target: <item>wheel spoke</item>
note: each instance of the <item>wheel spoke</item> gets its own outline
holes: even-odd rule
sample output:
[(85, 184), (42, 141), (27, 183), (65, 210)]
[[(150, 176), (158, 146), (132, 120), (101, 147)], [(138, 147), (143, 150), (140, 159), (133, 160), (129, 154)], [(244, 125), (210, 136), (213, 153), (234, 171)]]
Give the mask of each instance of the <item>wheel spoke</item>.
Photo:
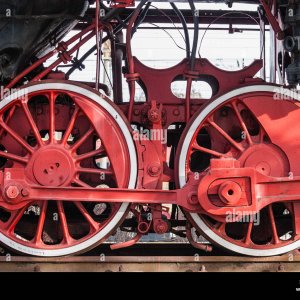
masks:
[(219, 231), (219, 232), (224, 234), (225, 233), (226, 223), (227, 222), (219, 222), (214, 226), (217, 231)]
[(14, 230), (17, 225), (21, 219), (29, 205), (29, 204), (14, 212), (11, 217), (9, 221), (5, 223), (5, 229), (9, 232), (14, 232)]
[(114, 172), (110, 169), (101, 169), (85, 168), (78, 168), (77, 171), (79, 173), (87, 173), (91, 174), (108, 175), (112, 175), (113, 173)]
[(235, 141), (219, 126), (213, 121), (209, 119), (207, 119), (207, 123), (210, 125), (220, 133), (231, 145), (241, 152), (245, 150), (244, 149), (240, 144)]
[(40, 210), (40, 215), (38, 224), (36, 232), (34, 239), (34, 243), (37, 244), (39, 244), (43, 242), (42, 239), (42, 235), (45, 222), (47, 209), (48, 203), (48, 201), (43, 201)]
[(94, 220), (87, 211), (81, 202), (74, 202), (74, 203), (79, 210), (88, 222), (90, 225), (92, 229), (96, 231), (99, 227), (99, 223), (98, 223), (95, 221)]
[(0, 157), (1, 157), (15, 161), (26, 164), (28, 163), (28, 159), (27, 158), (12, 154), (7, 152), (1, 151), (0, 152)]
[(210, 149), (203, 147), (199, 145), (198, 144), (197, 142), (193, 143), (192, 148), (192, 149), (207, 153), (214, 156), (219, 157), (227, 157), (227, 155)]
[(73, 183), (75, 183), (81, 187), (91, 188), (91, 186), (89, 185), (77, 178), (76, 177), (73, 181)]
[(272, 204), (268, 206), (268, 213), (271, 225), (273, 238), (274, 243), (277, 244), (279, 243), (278, 235), (277, 231), (276, 226), (274, 215), (272, 207)]
[(264, 139), (266, 134), (264, 130), (262, 130), (262, 127), (259, 132), (259, 143), (264, 143)]
[(63, 235), (64, 239), (64, 242), (68, 244), (71, 244), (72, 240), (73, 240), (69, 233), (65, 211), (63, 206), (63, 202), (61, 201), (57, 201), (57, 205), (60, 222)]
[(74, 127), (74, 125), (78, 116), (79, 112), (80, 111), (78, 106), (76, 106), (72, 116), (69, 122), (68, 127), (65, 132), (61, 142), (64, 145), (66, 145), (69, 137)]
[(239, 111), (235, 102), (232, 102), (231, 105), (236, 115), (241, 126), (243, 131), (246, 136), (246, 138), (250, 146), (253, 145), (253, 142), (250, 135), (246, 125), (242, 118), (242, 117)]
[(248, 224), (247, 231), (244, 243), (247, 245), (248, 245), (252, 242), (251, 237), (252, 230), (253, 228), (253, 223), (255, 222), (251, 221)]
[(78, 156), (77, 155), (76, 161), (78, 162), (83, 160), (89, 158), (96, 156), (98, 156), (104, 154), (105, 154), (105, 150), (102, 148), (89, 152)]
[(55, 139), (55, 93), (53, 92), (50, 93), (49, 102), (49, 123), (50, 121), (49, 128), (49, 139), (50, 143), (53, 143)]
[(72, 151), (76, 151), (89, 137), (93, 134), (94, 130), (94, 128), (90, 127), (88, 131), (77, 141), (76, 140), (75, 144), (71, 147)]
[[(11, 119), (15, 111), (16, 107), (16, 105), (12, 107), (9, 112), (4, 122), (4, 123), (8, 124), (9, 120)], [(2, 136), (5, 131), (3, 128), (0, 128), (0, 137), (2, 137)]]
[(15, 131), (5, 124), (3, 120), (0, 121), (0, 126), (10, 135), (25, 149), (31, 154), (32, 154), (34, 150), (33, 149), (23, 138), (18, 135)]
[(300, 202), (297, 201), (296, 203), (295, 201), (288, 206), (290, 206), (289, 209), (291, 216), (292, 214), (293, 220), (293, 228), (294, 234), (295, 236), (300, 235)]
[(39, 131), (28, 107), (27, 103), (23, 102), (21, 102), (23, 110), (28, 121), (34, 134), (38, 144), (40, 145), (38, 146), (42, 146), (44, 143), (42, 139)]

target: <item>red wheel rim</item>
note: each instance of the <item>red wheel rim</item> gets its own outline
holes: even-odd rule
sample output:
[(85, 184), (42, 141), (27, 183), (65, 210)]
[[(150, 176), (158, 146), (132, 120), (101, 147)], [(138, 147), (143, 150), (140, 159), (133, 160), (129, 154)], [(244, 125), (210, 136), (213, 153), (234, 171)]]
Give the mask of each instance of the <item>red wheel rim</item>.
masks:
[[(189, 173), (198, 172), (202, 177), (209, 169), (209, 158), (232, 157), (240, 161), (242, 167), (254, 167), (261, 173), (276, 177), (288, 177), (290, 172), (289, 159), (281, 148), (271, 142), (267, 132), (248, 106), (252, 97), (260, 98), (266, 101), (272, 101), (272, 105), (277, 105), (274, 101), (274, 93), (258, 92), (251, 95), (240, 89), (240, 95), (232, 97), (210, 110), (202, 119), (191, 139), (187, 141), (183, 138), (181, 145), (181, 149), (184, 143), (188, 143), (185, 169), (186, 179)], [(259, 219), (260, 223), (256, 224), (255, 218), (246, 222), (225, 222), (206, 214), (191, 214), (187, 213), (188, 217), (200, 232), (213, 242), (232, 250), (250, 254), (250, 252), (241, 250), (242, 248), (251, 249), (251, 255), (273, 255), (272, 249), (288, 249), (297, 248), (296, 243), (299, 239), (295, 227), (294, 206), (289, 203), (277, 203), (261, 209)], [(194, 126), (193, 121), (183, 134), (184, 138), (188, 134), (189, 130)], [(201, 229), (197, 223), (203, 224)], [(244, 132), (246, 138), (241, 138)], [(270, 90), (271, 86), (265, 89)]]
[[(86, 90), (86, 94), (74, 92), (69, 89), (45, 89), (29, 93), (28, 97), (16, 99), (4, 106), (0, 112), (0, 145), (1, 169), (10, 168), (23, 168), (29, 182), (45, 186), (82, 187), (88, 188), (115, 187), (128, 187), (131, 168), (130, 156), (126, 139), (114, 118), (121, 118), (121, 115), (111, 115), (100, 105), (85, 95), (91, 95), (91, 90)], [(83, 203), (79, 202), (49, 201), (44, 202), (37, 200), (27, 204), (23, 208), (13, 211), (6, 208), (0, 208), (0, 233), (21, 245), (35, 249), (44, 250), (71, 248), (92, 239), (110, 223), (119, 211), (122, 204), (95, 203), (89, 202)]]

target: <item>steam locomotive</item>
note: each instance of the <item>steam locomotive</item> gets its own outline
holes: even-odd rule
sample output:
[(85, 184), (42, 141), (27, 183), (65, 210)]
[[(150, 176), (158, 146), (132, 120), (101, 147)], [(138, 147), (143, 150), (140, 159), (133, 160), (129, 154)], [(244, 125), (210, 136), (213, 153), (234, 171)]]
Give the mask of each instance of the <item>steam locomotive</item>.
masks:
[[(164, 1), (165, 6), (156, 10), (150, 1), (36, 0), (0, 0), (0, 78), (3, 93), (0, 105), (0, 242), (13, 251), (34, 256), (60, 256), (82, 253), (102, 243), (117, 232), (130, 233), (131, 239), (113, 244), (112, 249), (130, 246), (146, 235), (153, 233), (160, 235), (168, 233), (186, 239), (195, 247), (210, 252), (215, 245), (237, 254), (256, 256), (273, 256), (296, 250), (300, 245), (300, 133), (296, 125), (300, 117), (299, 96), (297, 86), (300, 80), (299, 34), (300, 4), (298, 0), (215, 0), (214, 3), (225, 3), (231, 9), (226, 11), (200, 10), (204, 0)], [(262, 56), (250, 65), (236, 71), (221, 70), (198, 52), (201, 24), (206, 24), (208, 29), (214, 24), (240, 24), (251, 25), (261, 32)], [(133, 55), (132, 39), (137, 31), (144, 23), (177, 24), (184, 38), (185, 44), (182, 60), (175, 66), (163, 69), (150, 68)], [(70, 80), (73, 72), (84, 69), (86, 60), (93, 54), (95, 58), (95, 81)], [(104, 43), (109, 43), (112, 65), (111, 87), (100, 80), (100, 73), (107, 71), (102, 63)], [(192, 86), (197, 81), (204, 81), (213, 89), (210, 99), (194, 98), (191, 92)], [(267, 29), (271, 31), (270, 78), (266, 81), (266, 51), (265, 42)], [(171, 86), (174, 81), (184, 81), (186, 89), (184, 98), (172, 94)], [(233, 10), (235, 3), (250, 3), (258, 9), (249, 13)], [(145, 101), (136, 101), (137, 86), (145, 92)], [(129, 100), (123, 95), (125, 77), (129, 92)], [(93, 44), (87, 51), (82, 54), (83, 45)]]

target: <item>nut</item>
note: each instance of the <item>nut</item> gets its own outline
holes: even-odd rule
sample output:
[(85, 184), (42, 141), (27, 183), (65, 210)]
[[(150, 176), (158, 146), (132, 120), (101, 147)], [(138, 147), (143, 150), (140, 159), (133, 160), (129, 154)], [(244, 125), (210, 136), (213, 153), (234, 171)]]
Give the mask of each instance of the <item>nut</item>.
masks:
[(19, 196), (20, 192), (18, 187), (14, 185), (10, 185), (12, 186), (8, 186), (6, 189), (6, 196), (10, 199), (15, 199)]

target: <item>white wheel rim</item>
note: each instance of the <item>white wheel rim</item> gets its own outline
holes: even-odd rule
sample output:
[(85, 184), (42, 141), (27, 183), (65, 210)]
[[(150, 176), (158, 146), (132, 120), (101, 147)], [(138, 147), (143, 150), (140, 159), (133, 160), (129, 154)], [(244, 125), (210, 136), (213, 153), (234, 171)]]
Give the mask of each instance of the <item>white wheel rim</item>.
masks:
[[(285, 95), (290, 95), (291, 91), (287, 89), (279, 88), (275, 86), (265, 85), (253, 85), (255, 86), (242, 87), (227, 93), (221, 96), (210, 103), (204, 108), (193, 122), (189, 129), (188, 133), (185, 136), (180, 153), (178, 166), (178, 181), (181, 188), (186, 184), (185, 165), (188, 149), (192, 139), (197, 129), (207, 115), (220, 105), (230, 99), (239, 95), (254, 92), (274, 92), (279, 91)], [(188, 214), (194, 222), (204, 234), (206, 236), (217, 244), (231, 251), (250, 256), (270, 256), (283, 254), (296, 249), (300, 247), (300, 240), (294, 242), (282, 247), (270, 249), (253, 249), (239, 246), (224, 239), (211, 230), (208, 226), (197, 213), (188, 213)], [(300, 102), (300, 95), (293, 92), (292, 98)]]
[[(130, 174), (128, 188), (130, 189), (134, 189), (136, 185), (137, 173), (137, 160), (136, 149), (130, 132), (125, 122), (121, 116), (112, 105), (99, 95), (87, 89), (68, 83), (52, 83), (48, 82), (30, 86), (11, 95), (4, 99), (0, 103), (0, 109), (1, 109), (17, 98), (29, 93), (46, 90), (63, 90), (80, 94), (95, 102), (104, 108), (114, 119), (122, 131), (127, 143), (130, 157)], [(90, 248), (106, 237), (111, 233), (126, 214), (129, 203), (123, 203), (120, 207), (118, 211), (112, 219), (101, 231), (82, 243), (70, 247), (59, 249), (38, 249), (20, 244), (1, 233), (0, 234), (0, 241), (7, 246), (19, 252), (36, 256), (45, 256), (47, 257), (62, 256), (68, 255), (80, 252)]]

